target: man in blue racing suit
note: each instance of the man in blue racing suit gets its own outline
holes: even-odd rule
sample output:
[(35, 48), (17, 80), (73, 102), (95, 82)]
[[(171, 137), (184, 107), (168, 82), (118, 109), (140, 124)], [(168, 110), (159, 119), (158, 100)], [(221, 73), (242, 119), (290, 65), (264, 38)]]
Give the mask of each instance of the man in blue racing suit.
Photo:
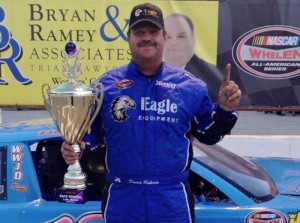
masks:
[[(166, 34), (164, 28), (163, 15), (159, 8), (151, 4), (142, 4), (134, 7), (131, 13), (128, 34), (128, 40), (133, 59), (128, 64), (114, 69), (101, 76), (94, 84), (101, 82), (104, 86), (104, 100), (101, 110), (92, 125), (90, 133), (83, 138), (92, 148), (104, 142), (106, 146), (106, 164), (108, 187), (107, 193), (103, 202), (103, 212), (106, 223), (190, 223), (194, 221), (194, 201), (188, 181), (189, 171), (192, 158), (192, 140), (194, 136), (202, 142), (208, 144), (213, 144), (217, 142), (232, 129), (237, 119), (237, 114), (234, 110), (240, 100), (241, 94), (239, 88), (230, 78), (230, 64), (226, 69), (219, 96), (219, 102), (214, 104), (209, 98), (207, 88), (204, 82), (196, 78), (190, 73), (182, 69), (169, 66), (162, 61), (162, 55)], [(62, 154), (68, 165), (73, 164), (78, 157), (67, 143), (63, 143)]]

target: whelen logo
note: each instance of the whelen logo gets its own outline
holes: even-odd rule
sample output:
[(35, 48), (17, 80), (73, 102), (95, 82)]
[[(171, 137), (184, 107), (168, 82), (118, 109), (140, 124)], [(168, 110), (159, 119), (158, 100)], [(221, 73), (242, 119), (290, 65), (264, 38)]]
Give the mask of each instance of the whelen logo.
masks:
[(300, 75), (300, 29), (295, 27), (274, 25), (275, 26), (266, 26), (251, 30), (243, 35), (234, 43), (232, 53), (233, 58), (238, 67), (247, 73), (248, 73), (257, 77), (268, 79), (286, 79)]

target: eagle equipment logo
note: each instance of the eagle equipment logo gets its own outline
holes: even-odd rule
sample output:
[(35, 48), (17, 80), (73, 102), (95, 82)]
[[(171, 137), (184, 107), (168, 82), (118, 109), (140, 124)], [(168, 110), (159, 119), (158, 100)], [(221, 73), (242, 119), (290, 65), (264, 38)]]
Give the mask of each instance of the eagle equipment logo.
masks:
[(232, 54), (234, 61), (238, 67), (247, 73), (260, 78), (269, 79), (287, 79), (300, 75), (300, 29), (295, 27), (287, 26), (274, 25), (272, 26), (266, 26), (257, 28), (250, 31), (241, 36), (234, 44), (233, 47)]
[(136, 105), (135, 101), (130, 98), (129, 96), (124, 95), (116, 98), (114, 100), (111, 107), (111, 112), (112, 116), (116, 121), (121, 122), (126, 121), (128, 118), (127, 114), (126, 116), (126, 111), (128, 108), (132, 108), (135, 109)]

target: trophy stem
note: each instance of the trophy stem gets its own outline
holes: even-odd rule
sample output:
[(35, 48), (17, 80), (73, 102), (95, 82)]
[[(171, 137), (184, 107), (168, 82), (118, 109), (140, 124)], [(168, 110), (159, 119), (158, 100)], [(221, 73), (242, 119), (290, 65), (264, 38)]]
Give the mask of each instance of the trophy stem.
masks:
[[(82, 170), (79, 160), (76, 160), (74, 164), (69, 166), (67, 172), (64, 176), (64, 184), (63, 188), (68, 189), (78, 189), (82, 190), (86, 188), (86, 175)], [(80, 153), (80, 148), (78, 144), (71, 145), (73, 146), (74, 152), (79, 153)]]
[(81, 150), (79, 144), (76, 143), (72, 145), (72, 147), (75, 153), (79, 153), (77, 154), (81, 153)]

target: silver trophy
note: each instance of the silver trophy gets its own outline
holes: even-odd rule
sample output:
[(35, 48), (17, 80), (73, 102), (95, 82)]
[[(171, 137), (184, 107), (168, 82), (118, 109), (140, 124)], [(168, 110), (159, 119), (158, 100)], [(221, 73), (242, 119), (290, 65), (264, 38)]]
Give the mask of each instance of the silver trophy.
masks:
[[(55, 88), (51, 90), (49, 84), (45, 84), (42, 86), (42, 90), (45, 106), (57, 127), (63, 138), (67, 143), (71, 144), (76, 153), (80, 153), (81, 151), (78, 143), (89, 130), (91, 125), (98, 113), (101, 107), (103, 99), (103, 93), (104, 89), (102, 84), (100, 84), (91, 89), (84, 85), (83, 83), (76, 81), (76, 78), (82, 74), (81, 63), (79, 56), (79, 49), (74, 42), (68, 42), (63, 51), (63, 74), (68, 80)], [(81, 167), (79, 160), (77, 160), (74, 164), (69, 166), (67, 172), (64, 176), (64, 182), (63, 189), (70, 190), (79, 190), (83, 191), (86, 187), (86, 176)], [(80, 199), (72, 203), (81, 203)], [(61, 197), (67, 197), (65, 195)]]

